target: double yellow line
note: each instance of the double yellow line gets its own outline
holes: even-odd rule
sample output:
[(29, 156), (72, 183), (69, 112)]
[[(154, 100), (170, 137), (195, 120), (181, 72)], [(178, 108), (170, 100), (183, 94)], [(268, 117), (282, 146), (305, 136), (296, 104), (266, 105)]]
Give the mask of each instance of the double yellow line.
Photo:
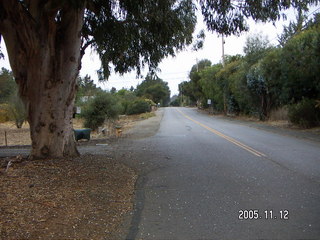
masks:
[(236, 145), (249, 152), (258, 157), (266, 157), (266, 155), (244, 144), (236, 140), (235, 139), (225, 135), (222, 133), (201, 123), (193, 119), (181, 111), (177, 109), (178, 112), (182, 115), (188, 119), (204, 128), (213, 133)]

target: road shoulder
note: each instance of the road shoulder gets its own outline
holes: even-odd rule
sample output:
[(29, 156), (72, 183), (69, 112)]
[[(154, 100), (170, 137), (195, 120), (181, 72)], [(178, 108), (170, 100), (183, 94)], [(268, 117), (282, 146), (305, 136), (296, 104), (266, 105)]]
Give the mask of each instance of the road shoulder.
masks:
[(272, 125), (267, 122), (254, 121), (250, 120), (238, 119), (234, 117), (230, 117), (221, 115), (212, 115), (205, 111), (196, 109), (198, 112), (205, 115), (226, 121), (232, 122), (235, 123), (254, 128), (274, 133), (287, 136), (303, 139), (316, 142), (320, 142), (320, 130), (316, 129), (317, 130), (307, 129), (302, 129), (285, 127)]

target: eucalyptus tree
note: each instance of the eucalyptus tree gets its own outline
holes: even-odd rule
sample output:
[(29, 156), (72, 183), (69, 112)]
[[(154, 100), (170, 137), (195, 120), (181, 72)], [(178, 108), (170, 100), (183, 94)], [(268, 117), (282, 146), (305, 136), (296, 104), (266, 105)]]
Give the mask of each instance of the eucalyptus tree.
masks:
[[(87, 47), (91, 47), (98, 52), (102, 65), (99, 72), (101, 79), (106, 79), (110, 73), (112, 65), (115, 72), (123, 73), (134, 70), (139, 74), (142, 67), (148, 65), (153, 70), (162, 59), (192, 43), (192, 35), (196, 22), (196, 2), (176, 0), (146, 0), (142, 1), (130, 0), (0, 0), (0, 36), (4, 39), (13, 73), (19, 88), (19, 93), (27, 107), (32, 143), (32, 156), (38, 158), (70, 156), (78, 155), (73, 137), (71, 120), (76, 89), (76, 81), (81, 65), (81, 60)], [(281, 10), (291, 7), (306, 7), (310, 4), (317, 4), (320, 0), (263, 0), (256, 1), (248, 0), (242, 1), (220, 0), (216, 1), (200, 0), (198, 2), (208, 29), (223, 34), (239, 33), (247, 29), (246, 19), (251, 17), (255, 20), (277, 20), (281, 15)]]

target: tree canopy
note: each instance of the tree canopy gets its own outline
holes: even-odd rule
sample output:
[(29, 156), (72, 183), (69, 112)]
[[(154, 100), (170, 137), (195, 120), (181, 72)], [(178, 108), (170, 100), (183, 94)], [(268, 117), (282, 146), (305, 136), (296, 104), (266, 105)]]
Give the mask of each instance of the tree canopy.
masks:
[[(247, 19), (251, 18), (257, 21), (276, 21), (282, 16), (280, 12), (292, 6), (300, 10), (306, 10), (310, 4), (318, 4), (319, 0), (289, 0), (240, 1), (236, 0), (218, 1), (201, 0), (195, 1), (152, 0), (142, 1), (122, 0), (118, 1), (112, 0), (67, 0), (61, 1), (49, 0), (43, 1), (21, 0), (1, 0), (0, 4), (2, 11), (0, 11), (0, 40), (3, 34), (5, 42), (10, 29), (16, 29), (14, 36), (10, 41), (22, 41), (25, 47), (24, 51), (33, 50), (28, 47), (36, 44), (49, 31), (57, 40), (55, 44), (59, 45), (68, 33), (69, 21), (78, 17), (83, 18), (81, 32), (82, 39), (81, 54), (83, 55), (86, 48), (90, 46), (97, 51), (102, 62), (100, 73), (101, 79), (107, 78), (110, 73), (112, 63), (116, 72), (123, 73), (136, 69), (140, 73), (141, 68), (146, 65), (155, 68), (162, 59), (169, 55), (174, 55), (176, 50), (181, 50), (186, 45), (191, 43), (196, 21), (196, 5), (199, 4), (205, 22), (209, 30), (228, 35), (237, 34), (248, 29)], [(24, 31), (20, 30), (24, 22)], [(27, 40), (34, 40), (33, 44)], [(41, 28), (41, 31), (34, 31)]]
[[(246, 114), (257, 117), (263, 120), (270, 118), (272, 111), (282, 111), (282, 120), (289, 118), (291, 121), (305, 127), (320, 124), (320, 109), (318, 104), (320, 97), (320, 65), (320, 51), (319, 47), (320, 37), (320, 33), (319, 14), (315, 14), (314, 18), (303, 25), (300, 31), (287, 35), (288, 32), (287, 28), (284, 29), (285, 41), (281, 41), (278, 46), (272, 46), (264, 36), (260, 35), (255, 35), (249, 36), (244, 47), (244, 56), (227, 56), (225, 65), (223, 68), (220, 63), (212, 65), (208, 64), (206, 68), (197, 68), (197, 64), (192, 67), (190, 71), (190, 82), (184, 82), (179, 85), (180, 97), (184, 97), (184, 103), (188, 97), (192, 102), (197, 101), (203, 107), (207, 107), (206, 100), (211, 98), (214, 110), (220, 112), (224, 111), (225, 114)], [(289, 27), (297, 26), (301, 18), (297, 18), (297, 23), (290, 23)], [(205, 59), (199, 62), (206, 62)]]
[(167, 82), (165, 82), (161, 79), (155, 75), (151, 74), (148, 74), (143, 82), (137, 86), (136, 92), (137, 96), (142, 97), (144, 97), (150, 99), (155, 103), (159, 103), (163, 106), (167, 106), (170, 101), (170, 90)]

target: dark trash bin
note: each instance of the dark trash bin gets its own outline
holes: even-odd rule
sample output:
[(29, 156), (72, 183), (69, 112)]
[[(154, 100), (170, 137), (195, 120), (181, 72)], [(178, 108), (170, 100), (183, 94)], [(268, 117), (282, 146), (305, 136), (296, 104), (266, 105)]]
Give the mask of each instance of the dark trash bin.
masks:
[(91, 129), (74, 129), (74, 134), (76, 142), (77, 141), (81, 139), (87, 139), (89, 141), (90, 139)]

